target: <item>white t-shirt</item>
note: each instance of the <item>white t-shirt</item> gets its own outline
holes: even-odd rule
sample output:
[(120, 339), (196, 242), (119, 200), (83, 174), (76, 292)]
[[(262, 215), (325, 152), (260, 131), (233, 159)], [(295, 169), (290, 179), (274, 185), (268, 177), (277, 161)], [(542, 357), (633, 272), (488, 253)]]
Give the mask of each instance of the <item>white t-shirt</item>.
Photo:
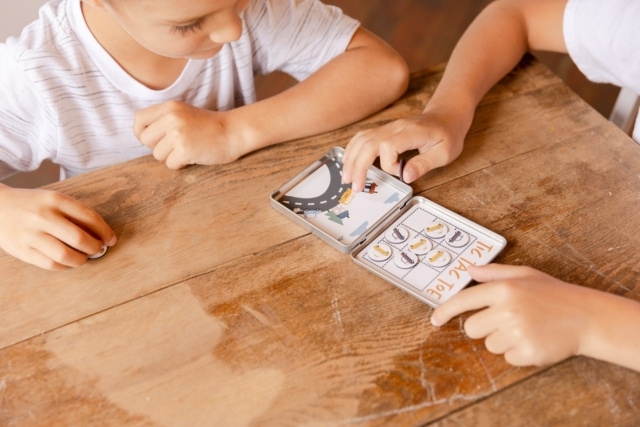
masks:
[(344, 52), (359, 24), (334, 7), (325, 5), (317, 0), (252, 0), (243, 14), (243, 34), (239, 40), (225, 45), (217, 55), (207, 60), (190, 60), (175, 83), (164, 90), (152, 90), (130, 77), (95, 40), (83, 18), (79, 0), (51, 0), (40, 9), (39, 19), (25, 28), (19, 37), (12, 37), (0, 45), (0, 180), (14, 172), (35, 170), (46, 158), (61, 165), (61, 177), (69, 177), (148, 154), (150, 150), (139, 142), (133, 133), (134, 114), (143, 108), (171, 100), (179, 100), (198, 107), (221, 111), (255, 102), (254, 75), (281, 70), (301, 81), (338, 55)]
[[(640, 95), (640, 1), (634, 0), (569, 0), (565, 10), (563, 28), (565, 41), (569, 54), (576, 65), (587, 78), (597, 83), (608, 83), (627, 88)], [(640, 143), (640, 126), (639, 115), (633, 134), (634, 139)]]

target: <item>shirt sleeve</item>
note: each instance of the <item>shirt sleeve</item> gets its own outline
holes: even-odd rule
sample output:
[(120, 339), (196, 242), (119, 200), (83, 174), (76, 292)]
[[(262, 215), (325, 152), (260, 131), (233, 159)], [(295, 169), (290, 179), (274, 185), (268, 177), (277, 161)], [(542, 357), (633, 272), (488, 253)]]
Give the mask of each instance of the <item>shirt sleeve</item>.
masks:
[(0, 99), (0, 180), (18, 171), (31, 171), (37, 169), (43, 160), (49, 157), (44, 147), (54, 145), (57, 138), (57, 130), (55, 122), (44, 106), (32, 82), (28, 81), (24, 72), (16, 58), (6, 44), (2, 43), (0, 47)]
[(303, 80), (334, 58), (345, 51), (360, 23), (344, 14), (339, 8), (324, 4), (317, 0), (252, 0), (245, 14), (245, 25), (253, 44), (254, 68), (255, 74), (267, 74), (277, 70), (284, 72), (299, 80)]
[(612, 84), (629, 88), (640, 94), (640, 53), (637, 42), (640, 38), (640, 26), (637, 22), (640, 18), (640, 2), (633, 0), (569, 0), (566, 7), (563, 22), (563, 30), (566, 44), (569, 54), (576, 65), (586, 77), (595, 82)]

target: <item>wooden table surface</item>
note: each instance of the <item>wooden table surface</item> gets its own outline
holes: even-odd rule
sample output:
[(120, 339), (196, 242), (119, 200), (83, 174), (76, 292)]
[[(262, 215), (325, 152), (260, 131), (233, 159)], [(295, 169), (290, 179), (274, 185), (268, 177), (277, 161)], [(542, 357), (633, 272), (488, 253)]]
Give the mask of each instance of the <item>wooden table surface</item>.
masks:
[[(578, 356), (549, 367), (516, 368), (486, 350), (481, 340), (470, 340), (461, 328), (465, 315), (438, 329), (430, 325), (431, 308), (371, 273), (270, 207), (270, 194), (334, 146), (344, 146), (357, 130), (421, 111), (441, 77), (443, 66), (413, 74), (410, 89), (398, 103), (358, 124), (334, 132), (261, 150), (229, 165), (172, 171), (148, 157), (50, 185), (97, 208), (119, 236), (119, 243), (103, 257), (75, 270), (45, 272), (2, 254), (0, 260), (0, 426), (388, 426), (636, 425), (640, 416), (640, 373)], [(414, 191), (506, 237), (509, 243), (496, 262), (531, 265), (567, 281), (640, 300), (640, 147), (576, 96), (559, 79), (530, 56), (483, 99), (461, 157), (451, 165), (431, 173), (412, 185)]]

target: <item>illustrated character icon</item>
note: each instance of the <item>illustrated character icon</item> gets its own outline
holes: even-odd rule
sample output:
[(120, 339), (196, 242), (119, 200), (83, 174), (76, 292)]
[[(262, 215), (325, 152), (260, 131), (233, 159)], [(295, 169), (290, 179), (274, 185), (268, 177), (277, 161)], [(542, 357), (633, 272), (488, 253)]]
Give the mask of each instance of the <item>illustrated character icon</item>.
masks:
[(377, 185), (375, 182), (371, 181), (372, 182), (366, 182), (364, 187), (362, 191), (363, 192), (370, 194), (372, 194), (376, 193), (375, 188), (376, 190)]
[(349, 212), (345, 207), (341, 205), (337, 205), (329, 210), (331, 212), (337, 216), (337, 217), (342, 219), (347, 218), (349, 218)]

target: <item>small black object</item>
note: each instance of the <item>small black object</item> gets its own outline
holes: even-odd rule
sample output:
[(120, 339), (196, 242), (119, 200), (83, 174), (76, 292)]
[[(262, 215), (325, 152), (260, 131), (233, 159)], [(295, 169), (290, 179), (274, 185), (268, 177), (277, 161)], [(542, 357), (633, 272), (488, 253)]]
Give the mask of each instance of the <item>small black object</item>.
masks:
[(406, 183), (405, 182), (403, 178), (403, 173), (406, 162), (407, 161), (403, 158), (400, 158), (399, 163), (399, 178), (402, 183)]

